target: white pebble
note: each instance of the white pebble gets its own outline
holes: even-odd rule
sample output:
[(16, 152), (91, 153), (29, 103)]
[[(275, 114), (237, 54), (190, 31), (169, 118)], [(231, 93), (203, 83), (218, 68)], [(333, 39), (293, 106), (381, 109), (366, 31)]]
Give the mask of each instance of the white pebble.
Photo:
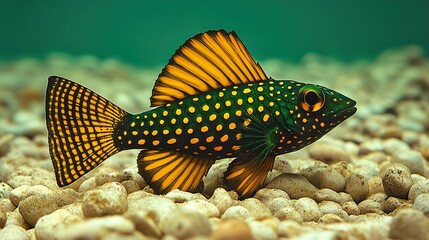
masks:
[(348, 216), (347, 212), (345, 212), (340, 204), (333, 202), (328, 201), (324, 201), (320, 203), (319, 206), (320, 211), (324, 214), (332, 214), (336, 215), (341, 218), (345, 220), (347, 220)]
[(241, 219), (245, 219), (252, 216), (251, 215), (250, 212), (245, 208), (241, 206), (233, 206), (227, 209), (226, 209), (221, 218), (222, 219), (229, 219), (234, 218)]
[(394, 165), (387, 169), (382, 179), (384, 191), (388, 196), (392, 196), (404, 199), (408, 198), (408, 193), (413, 183), (412, 179), (410, 174), (406, 168), (400, 165)]
[(140, 191), (129, 195), (128, 200), (128, 212), (131, 212), (141, 210), (152, 211), (156, 212), (159, 217), (161, 222), (169, 218), (172, 213), (178, 210), (178, 208), (174, 202), (168, 198), (161, 196), (152, 196), (152, 195), (141, 197), (139, 196), (142, 191)]
[(424, 167), (423, 162), (424, 164), (424, 159), (421, 153), (418, 152), (413, 150), (409, 150), (407, 151), (402, 151), (396, 152), (393, 154), (393, 158), (394, 162), (402, 164), (409, 168), (411, 172), (416, 174), (423, 175), (424, 173)]
[(247, 209), (251, 215), (252, 216), (256, 218), (260, 218), (267, 217), (271, 216), (271, 212), (269, 208), (260, 201), (258, 199), (252, 198), (248, 198), (243, 201), (239, 202), (239, 205)]
[(62, 231), (64, 230), (66, 226), (71, 224), (76, 223), (82, 220), (80, 217), (72, 214), (68, 211), (63, 209), (58, 209), (58, 210), (48, 215), (41, 217), (35, 226), (35, 231), (37, 239), (57, 239), (61, 238)]
[(315, 198), (316, 193), (318, 189), (307, 180), (304, 176), (297, 174), (287, 173), (283, 173), (271, 181), (267, 186), (267, 188), (280, 189), (284, 191), (293, 199), (297, 199), (302, 197), (306, 197)]
[(228, 192), (223, 188), (216, 188), (214, 192), (211, 198), (210, 197), (210, 202), (215, 205), (218, 209), (221, 215), (227, 210), (225, 209), (227, 209), (236, 204), (236, 201), (232, 199), (232, 198)]
[(2, 182), (1, 184), (0, 182), (0, 199), (3, 198), (9, 198), (10, 196), (10, 194), (13, 189), (12, 187), (7, 184)]
[(272, 200), (276, 198), (283, 198), (290, 199), (289, 195), (284, 191), (279, 189), (275, 189), (263, 188), (259, 190), (258, 190), (255, 195), (254, 198), (258, 199), (259, 200), (263, 203), (266, 204)]
[(57, 201), (56, 197), (52, 194), (46, 194), (40, 193), (42, 194), (37, 194), (26, 198), (20, 202), (19, 206), (19, 210), (21, 214), (24, 218), (31, 226), (35, 226), (37, 222), (40, 218), (53, 212), (58, 209)]
[(19, 226), (11, 225), (10, 225), (0, 230), (0, 239), (5, 240), (30, 240), (30, 236), (28, 234), (25, 229)]
[(369, 191), (369, 188), (367, 180), (362, 175), (351, 172), (346, 178), (346, 185), (345, 192), (350, 194), (354, 201), (356, 202), (360, 202), (365, 199), (368, 195)]
[(426, 193), (418, 195), (415, 199), (413, 208), (422, 212), (426, 215), (428, 215), (429, 213), (429, 193)]
[(291, 206), (286, 206), (282, 208), (277, 210), (274, 215), (276, 217), (280, 220), (282, 221), (285, 220), (290, 220), (298, 222), (303, 222), (303, 219), (301, 215)]
[(252, 234), (254, 239), (260, 239), (269, 240), (273, 239), (273, 240), (277, 239), (277, 235), (275, 231), (269, 226), (261, 222), (255, 221), (248, 221)]
[(410, 188), (408, 195), (408, 199), (412, 201), (410, 202), (414, 202), (417, 196), (424, 193), (429, 193), (429, 179), (424, 179), (413, 184)]
[(165, 235), (166, 234), (171, 235), (179, 239), (189, 239), (196, 236), (206, 236), (210, 235), (211, 231), (211, 227), (208, 218), (198, 213), (186, 213), (176, 212), (169, 217), (161, 227)]
[(196, 199), (179, 204), (179, 208), (182, 212), (187, 213), (199, 213), (204, 216), (208, 218), (216, 217), (216, 218), (220, 216), (220, 213), (216, 206), (206, 200)]
[(333, 169), (325, 167), (312, 167), (302, 170), (301, 174), (307, 178), (309, 182), (319, 189), (322, 188), (326, 188), (331, 189), (337, 192), (340, 192), (344, 190), (346, 182), (344, 177), (338, 172)]

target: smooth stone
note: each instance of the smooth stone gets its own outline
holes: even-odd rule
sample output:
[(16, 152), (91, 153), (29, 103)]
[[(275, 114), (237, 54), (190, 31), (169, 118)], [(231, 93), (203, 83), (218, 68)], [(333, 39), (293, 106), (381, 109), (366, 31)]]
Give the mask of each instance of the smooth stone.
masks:
[(166, 194), (165, 197), (169, 198), (170, 199), (174, 202), (177, 203), (181, 203), (189, 201), (196, 199), (206, 199), (203, 197), (196, 197), (196, 194), (195, 194), (188, 192), (182, 191), (178, 189), (174, 189)]
[(232, 199), (231, 195), (224, 189), (222, 188), (219, 188), (215, 189), (213, 194), (209, 201), (217, 207), (221, 215), (229, 208), (235, 205), (236, 203), (236, 201)]
[(294, 207), (290, 206), (286, 206), (276, 210), (276, 211), (274, 215), (276, 217), (280, 220), (282, 221), (285, 220), (290, 220), (295, 221), (300, 223), (303, 222), (303, 218), (298, 211), (296, 211)]
[(2, 209), (0, 209), (0, 228), (3, 228), (5, 225), (7, 220), (7, 216), (6, 212)]
[(185, 213), (199, 213), (204, 216), (208, 218), (213, 218), (213, 217), (217, 218), (221, 215), (219, 211), (215, 205), (206, 200), (196, 199), (197, 200), (192, 200), (182, 203), (178, 205), (180, 210)]
[(388, 197), (382, 204), (382, 210), (386, 213), (390, 213), (397, 209), (399, 207), (406, 202), (406, 200), (394, 197)]
[(252, 233), (253, 239), (275, 240), (277, 239), (277, 234), (272, 227), (268, 226), (262, 222), (256, 221), (251, 221), (253, 220), (249, 221), (248, 222), (249, 226)]
[(127, 194), (130, 194), (137, 191), (141, 190), (139, 184), (133, 180), (125, 180), (127, 181), (122, 181), (121, 184), (123, 185), (127, 192)]
[(410, 150), (406, 151), (402, 151), (396, 152), (393, 154), (393, 158), (394, 162), (402, 164), (410, 169), (411, 173), (422, 175), (424, 174), (424, 159), (421, 153), (413, 150)]
[(294, 203), (294, 207), (297, 212), (302, 216), (303, 220), (304, 221), (308, 222), (309, 221), (316, 221), (322, 216), (322, 212), (321, 212), (317, 203), (312, 199), (307, 197), (304, 197), (299, 199)]
[(5, 226), (14, 225), (19, 226), (25, 229), (30, 229), (31, 227), (30, 225), (24, 218), (21, 214), (18, 206), (13, 212), (7, 212), (6, 215), (7, 220), (6, 221)]
[(64, 209), (59, 209), (49, 214), (44, 216), (40, 218), (35, 226), (35, 234), (38, 239), (46, 239), (44, 240), (53, 239), (59, 239), (59, 236), (68, 224), (69, 225), (82, 221), (82, 218), (78, 216), (72, 214), (68, 211)]
[(324, 201), (320, 203), (319, 204), (319, 208), (323, 215), (324, 214), (333, 214), (339, 217), (344, 220), (348, 220), (348, 216), (347, 212), (345, 212), (340, 204), (334, 202), (328, 201)]
[(348, 153), (342, 148), (338, 146), (326, 143), (320, 143), (312, 145), (311, 145), (309, 149), (309, 155), (312, 159), (316, 159), (326, 163), (331, 163), (343, 161), (346, 162), (350, 162), (350, 157)]
[(429, 193), (423, 193), (425, 194), (421, 194), (416, 197), (414, 203), (413, 208), (420, 211), (426, 215), (427, 216), (429, 216)]
[(368, 199), (359, 203), (358, 206), (361, 214), (370, 213), (384, 214), (383, 213), (382, 208), (380, 203), (373, 200), (368, 200)]
[(265, 204), (270, 210), (272, 214), (274, 214), (279, 210), (283, 208), (288, 206), (291, 207), (293, 206), (293, 201), (286, 198), (281, 198), (275, 198), (273, 199), (269, 202)]
[(13, 188), (7, 184), (3, 182), (1, 183), (0, 184), (0, 199), (3, 198), (9, 198), (12, 190), (13, 190)]
[(162, 235), (161, 231), (158, 226), (159, 220), (159, 219), (156, 213), (152, 211), (148, 211), (140, 210), (139, 211), (131, 212), (127, 212), (124, 216), (124, 217), (133, 222), (137, 230), (141, 232), (144, 235), (153, 237), (159, 239)]
[(403, 209), (396, 214), (393, 218), (390, 225), (389, 238), (394, 239), (429, 239), (429, 233), (428, 229), (429, 223), (429, 218), (425, 217), (423, 213), (417, 210), (413, 209)]
[(338, 223), (346, 222), (345, 221), (345, 220), (339, 216), (335, 214), (330, 213), (326, 213), (328, 214), (324, 214), (321, 218), (320, 216), (319, 223), (329, 224)]
[(304, 176), (298, 174), (288, 173), (283, 173), (271, 181), (266, 187), (267, 188), (278, 189), (282, 190), (288, 194), (292, 199), (296, 199), (304, 197), (309, 197), (314, 199), (318, 190), (315, 186), (310, 183)]
[(211, 233), (211, 228), (210, 223), (207, 217), (206, 217), (201, 214), (195, 212), (191, 213), (191, 212), (186, 213), (176, 212), (167, 219), (164, 224), (161, 224), (161, 228), (164, 234), (172, 235), (178, 239), (189, 239), (193, 237), (200, 236), (209, 236)]
[(271, 212), (270, 209), (259, 200), (254, 198), (249, 198), (239, 202), (239, 206), (241, 206), (245, 208), (249, 211), (250, 215), (256, 218), (262, 218), (271, 216)]
[(332, 189), (333, 191), (340, 192), (344, 190), (346, 182), (344, 177), (338, 172), (331, 168), (319, 167), (311, 167), (306, 169), (305, 169), (300, 173), (305, 177), (306, 177), (311, 184), (320, 189), (325, 188)]
[(410, 174), (406, 168), (400, 165), (394, 165), (387, 169), (382, 179), (384, 190), (387, 195), (404, 199), (407, 199), (409, 191), (413, 183), (412, 179)]
[(51, 191), (48, 187), (41, 185), (36, 185), (32, 186), (26, 185), (22, 185), (12, 190), (10, 194), (10, 198), (12, 202), (15, 206), (18, 206), (20, 202), (26, 198), (36, 194), (54, 194), (52, 190)]
[(408, 195), (408, 199), (412, 201), (410, 202), (414, 202), (417, 196), (418, 196), (424, 193), (429, 193), (429, 179), (424, 179), (413, 184), (410, 188)]
[(98, 188), (88, 191), (84, 194), (83, 199), (82, 209), (83, 213), (87, 218), (104, 216), (108, 215), (123, 214), (127, 209), (127, 193), (125, 188), (120, 183), (116, 182), (109, 182)]
[(71, 188), (63, 188), (65, 189), (60, 189), (56, 191), (57, 199), (57, 203), (59, 207), (60, 207), (71, 204), (76, 201), (79, 197), (79, 193), (75, 190)]
[(24, 218), (31, 226), (35, 226), (37, 222), (40, 218), (53, 212), (59, 208), (56, 197), (52, 194), (45, 194), (37, 194), (26, 198), (20, 202), (19, 206), (19, 210), (21, 214)]
[(365, 199), (368, 195), (369, 191), (369, 188), (367, 180), (361, 175), (351, 172), (346, 178), (346, 183), (345, 192), (350, 194), (354, 201), (358, 203)]
[(229, 219), (231, 220), (222, 221), (217, 227), (214, 231), (211, 237), (212, 240), (244, 240), (253, 239), (252, 233), (250, 228), (248, 224), (246, 222), (235, 219)]
[(146, 193), (142, 194), (143, 190), (129, 195), (128, 200), (128, 212), (138, 211), (139, 210), (152, 211), (156, 212), (160, 219), (160, 223), (171, 217), (169, 216), (172, 214), (179, 209), (174, 202), (170, 199), (162, 196), (149, 195), (145, 195)]
[(29, 235), (25, 229), (19, 226), (13, 225), (9, 225), (0, 230), (0, 239), (5, 240), (30, 240), (30, 236)]
[(259, 190), (258, 190), (255, 195), (254, 198), (259, 200), (263, 203), (266, 204), (272, 200), (276, 198), (283, 198), (290, 199), (289, 195), (284, 191), (279, 189), (275, 189), (263, 188)]
[(343, 210), (350, 216), (351, 215), (360, 215), (360, 210), (357, 204), (353, 201), (348, 201), (350, 202), (344, 202), (342, 205)]
[(318, 202), (326, 201), (330, 201), (338, 203), (341, 203), (342, 201), (341, 197), (340, 197), (339, 193), (336, 192), (328, 188), (324, 188), (319, 190), (316, 192), (316, 199), (314, 199)]
[(221, 217), (221, 219), (229, 219), (233, 218), (240, 219), (245, 219), (251, 217), (250, 211), (241, 206), (233, 206), (229, 208), (225, 210), (225, 211)]

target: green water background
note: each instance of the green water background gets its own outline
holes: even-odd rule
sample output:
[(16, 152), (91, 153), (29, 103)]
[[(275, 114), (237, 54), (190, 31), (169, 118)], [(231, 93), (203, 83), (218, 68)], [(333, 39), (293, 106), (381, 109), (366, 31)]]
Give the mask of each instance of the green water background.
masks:
[(7, 1), (0, 1), (0, 59), (15, 59), (21, 57), (43, 57), (52, 52), (63, 52), (75, 55), (94, 55), (102, 59), (113, 58), (142, 67), (165, 65), (176, 49), (187, 39), (198, 33), (212, 29), (235, 30), (252, 54), (257, 60), (276, 59), (297, 62), (307, 53), (312, 52), (346, 61), (373, 58), (384, 50), (414, 44), (421, 46), (427, 54), (429, 47), (429, 0), (399, 0), (323, 1), (259, 1), (255, 0), (241, 1), (224, 0), (210, 1), (109, 1)]

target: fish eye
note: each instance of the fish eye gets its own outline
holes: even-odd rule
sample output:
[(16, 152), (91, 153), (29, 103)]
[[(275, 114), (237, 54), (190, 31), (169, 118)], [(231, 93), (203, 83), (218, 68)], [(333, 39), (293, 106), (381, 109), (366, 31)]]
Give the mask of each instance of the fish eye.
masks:
[(312, 85), (310, 86), (305, 86), (300, 89), (298, 96), (299, 101), (301, 108), (308, 112), (315, 112), (319, 110), (323, 107), (325, 101), (325, 97), (323, 91), (322, 91), (316, 86)]

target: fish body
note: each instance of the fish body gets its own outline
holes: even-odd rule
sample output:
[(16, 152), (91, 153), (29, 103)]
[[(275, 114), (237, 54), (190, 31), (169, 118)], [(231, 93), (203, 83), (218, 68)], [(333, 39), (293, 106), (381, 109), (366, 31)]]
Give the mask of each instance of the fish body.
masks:
[(356, 112), (355, 101), (335, 91), (321, 86), (289, 80), (275, 80), (266, 76), (259, 64), (255, 62), (234, 32), (228, 33), (222, 30), (203, 33), (190, 39), (181, 46), (158, 77), (152, 92), (151, 103), (155, 108), (139, 114), (131, 114), (83, 86), (60, 77), (50, 77), (46, 97), (46, 115), (50, 149), (59, 187), (70, 184), (115, 153), (129, 149), (142, 149), (137, 159), (139, 172), (156, 193), (165, 193), (174, 189), (196, 191), (202, 178), (216, 160), (224, 158), (235, 158), (225, 173), (225, 182), (242, 197), (252, 196), (261, 186), (273, 165), (275, 155), (296, 151), (318, 139)]

